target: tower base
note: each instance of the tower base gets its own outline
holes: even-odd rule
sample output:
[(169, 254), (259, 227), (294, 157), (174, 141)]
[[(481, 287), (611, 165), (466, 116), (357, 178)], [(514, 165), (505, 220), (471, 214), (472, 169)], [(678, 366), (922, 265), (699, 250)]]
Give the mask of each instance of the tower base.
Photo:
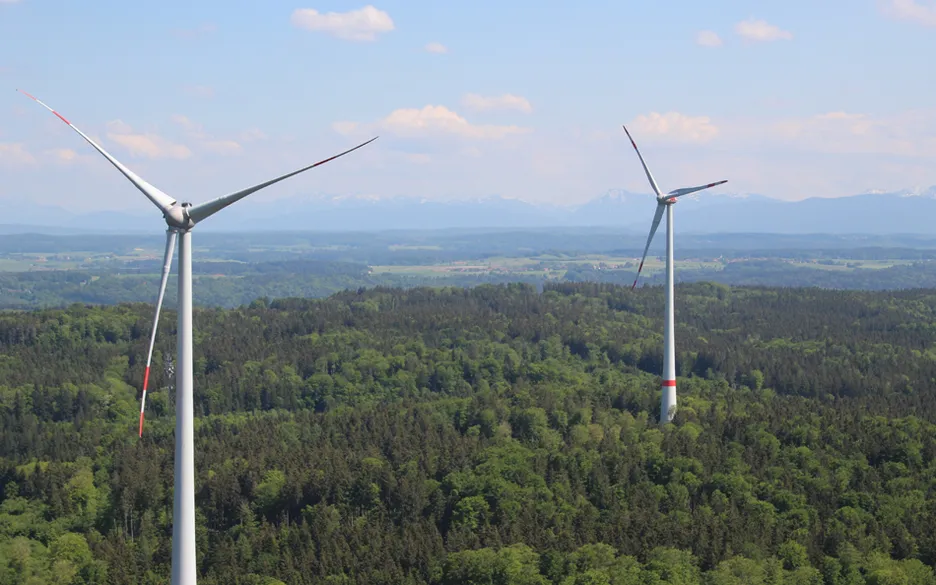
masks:
[(675, 417), (677, 405), (676, 384), (676, 380), (663, 380), (661, 390), (662, 398), (661, 402), (660, 425), (664, 424), (671, 423)]

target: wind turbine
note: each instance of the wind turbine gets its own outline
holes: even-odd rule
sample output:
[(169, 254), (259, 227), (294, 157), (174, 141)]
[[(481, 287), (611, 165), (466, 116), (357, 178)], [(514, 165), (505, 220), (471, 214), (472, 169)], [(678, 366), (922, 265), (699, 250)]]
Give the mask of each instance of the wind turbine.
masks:
[(673, 249), (673, 207), (678, 197), (726, 183), (727, 179), (701, 186), (677, 189), (664, 195), (660, 190), (627, 128), (622, 126), (637, 154), (651, 186), (656, 194), (657, 204), (646, 245), (632, 289), (636, 286), (650, 246), (665, 209), (667, 220), (666, 261), (666, 301), (664, 335), (664, 368), (662, 381), (660, 425), (672, 422), (677, 406), (674, 331), (674, 272)]
[(346, 151), (284, 175), (196, 206), (186, 202), (179, 202), (139, 177), (118, 161), (55, 110), (25, 91), (18, 90), (47, 109), (69, 126), (114, 166), (161, 211), (168, 226), (163, 268), (147, 358), (142, 394), (139, 432), (142, 437), (144, 405), (159, 314), (164, 295), (176, 240), (179, 244), (177, 365), (176, 370), (176, 413), (174, 475), (174, 494), (171, 581), (171, 585), (195, 585), (197, 578), (196, 555), (193, 414), (193, 346), (192, 315), (192, 247), (191, 231), (195, 225), (234, 203), (259, 190), (340, 157), (373, 142), (377, 137)]

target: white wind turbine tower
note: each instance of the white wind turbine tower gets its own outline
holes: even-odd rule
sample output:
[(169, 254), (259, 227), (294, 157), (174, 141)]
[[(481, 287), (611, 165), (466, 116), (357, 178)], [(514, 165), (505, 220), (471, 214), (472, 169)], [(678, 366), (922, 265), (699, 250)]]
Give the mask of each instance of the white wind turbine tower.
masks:
[(171, 580), (171, 585), (195, 585), (197, 578), (196, 556), (193, 413), (192, 257), (191, 231), (195, 225), (243, 198), (266, 187), (347, 154), (377, 139), (376, 137), (349, 150), (284, 175), (196, 206), (186, 202), (180, 203), (133, 173), (57, 112), (30, 94), (18, 90), (49, 110), (75, 131), (114, 166), (161, 211), (168, 226), (164, 262), (144, 377), (140, 417), (140, 436), (143, 428), (143, 411), (158, 320), (176, 239), (179, 240), (177, 361), (175, 370), (176, 380), (176, 413), (174, 475), (174, 493)]
[(632, 289), (635, 288), (650, 246), (665, 209), (667, 218), (666, 263), (666, 300), (664, 338), (664, 367), (662, 381), (660, 425), (672, 422), (677, 407), (674, 326), (674, 272), (673, 249), (673, 207), (678, 197), (726, 183), (724, 180), (702, 186), (677, 189), (664, 195), (660, 190), (628, 130), (624, 125), (624, 130), (636, 152), (657, 199), (657, 206), (645, 248)]

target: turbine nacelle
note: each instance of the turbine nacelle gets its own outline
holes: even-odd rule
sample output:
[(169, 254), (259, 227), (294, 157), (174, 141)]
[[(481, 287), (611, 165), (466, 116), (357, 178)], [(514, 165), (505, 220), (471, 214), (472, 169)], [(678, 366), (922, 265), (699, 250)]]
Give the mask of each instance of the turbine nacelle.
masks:
[(164, 217), (169, 228), (180, 230), (188, 230), (193, 228), (196, 222), (189, 216), (188, 209), (192, 207), (191, 203), (186, 202), (181, 204), (177, 203), (172, 205), (164, 212)]

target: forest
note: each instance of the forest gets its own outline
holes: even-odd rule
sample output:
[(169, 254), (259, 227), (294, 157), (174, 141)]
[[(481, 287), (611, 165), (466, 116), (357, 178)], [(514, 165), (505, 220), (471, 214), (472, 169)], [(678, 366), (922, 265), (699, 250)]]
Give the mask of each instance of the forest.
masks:
[[(208, 585), (348, 584), (633, 585), (936, 585), (936, 289), (878, 292), (682, 284), (677, 287), (677, 359), (680, 404), (674, 425), (658, 426), (663, 290), (653, 286), (632, 290), (612, 284), (563, 282), (440, 288), (378, 288), (347, 290), (323, 299), (261, 299), (235, 309), (203, 308), (195, 311), (196, 473), (200, 583)], [(169, 581), (174, 431), (171, 365), (175, 342), (175, 314), (163, 312), (144, 436), (137, 438), (136, 421), (152, 308), (144, 303), (101, 307), (78, 304), (60, 309), (0, 313), (0, 583), (152, 585)]]

